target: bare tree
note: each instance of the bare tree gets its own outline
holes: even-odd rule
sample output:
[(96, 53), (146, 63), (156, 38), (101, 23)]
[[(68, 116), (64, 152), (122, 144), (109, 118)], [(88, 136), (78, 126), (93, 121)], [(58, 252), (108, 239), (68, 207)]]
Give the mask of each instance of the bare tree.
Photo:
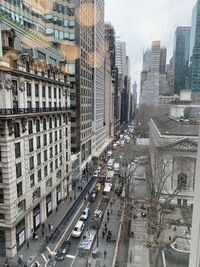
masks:
[(154, 267), (158, 267), (158, 260), (161, 250), (174, 242), (179, 236), (175, 237), (171, 240), (166, 240), (164, 237), (164, 230), (166, 229), (165, 218), (167, 211), (171, 204), (172, 200), (174, 200), (181, 191), (190, 188), (192, 182), (186, 180), (184, 176), (177, 181), (177, 185), (171, 190), (169, 190), (168, 182), (174, 170), (172, 169), (169, 161), (163, 161), (163, 159), (156, 159), (151, 162), (149, 156), (149, 163), (146, 167), (146, 175), (147, 179), (146, 179), (148, 186), (150, 198), (148, 202), (149, 202), (148, 209), (148, 228), (155, 238), (150, 242), (152, 247), (153, 246), (157, 249), (156, 254)]

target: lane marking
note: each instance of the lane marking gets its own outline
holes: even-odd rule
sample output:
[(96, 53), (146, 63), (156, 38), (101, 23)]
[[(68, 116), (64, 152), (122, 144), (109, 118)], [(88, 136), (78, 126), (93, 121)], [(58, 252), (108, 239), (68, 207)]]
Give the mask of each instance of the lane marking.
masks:
[(43, 253), (41, 254), (43, 258), (45, 261), (46, 264), (48, 261), (44, 255)]
[(74, 259), (75, 257), (75, 255), (69, 255), (69, 254), (65, 256), (68, 258)]
[(56, 253), (50, 250), (50, 249), (47, 245), (47, 248), (48, 252), (52, 255), (56, 255)]

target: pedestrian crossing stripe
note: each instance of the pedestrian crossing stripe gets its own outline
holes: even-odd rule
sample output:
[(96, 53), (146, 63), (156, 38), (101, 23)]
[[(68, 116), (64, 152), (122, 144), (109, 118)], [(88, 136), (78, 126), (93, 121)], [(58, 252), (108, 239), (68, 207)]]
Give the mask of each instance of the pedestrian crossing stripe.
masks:
[(75, 259), (75, 256), (73, 255), (66, 255), (67, 258)]

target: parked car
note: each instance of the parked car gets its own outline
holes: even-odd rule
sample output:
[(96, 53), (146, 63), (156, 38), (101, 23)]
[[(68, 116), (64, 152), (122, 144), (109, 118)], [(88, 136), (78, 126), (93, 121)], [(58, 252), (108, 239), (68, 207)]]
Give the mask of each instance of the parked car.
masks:
[(63, 242), (56, 255), (56, 257), (55, 255), (57, 261), (59, 261), (64, 260), (69, 251), (71, 246), (71, 242), (67, 240)]
[(84, 229), (85, 224), (84, 223), (83, 221), (79, 220), (76, 224), (72, 232), (72, 237), (79, 238), (81, 235)]
[(82, 221), (86, 221), (88, 219), (89, 213), (89, 207), (86, 207), (83, 211), (83, 212), (80, 217), (81, 222)]
[(89, 199), (92, 203), (93, 202), (96, 200), (96, 191), (92, 191), (90, 194)]
[(93, 174), (93, 177), (97, 178), (99, 174), (100, 173), (96, 170)]
[(101, 170), (101, 166), (98, 166), (96, 170), (100, 175)]

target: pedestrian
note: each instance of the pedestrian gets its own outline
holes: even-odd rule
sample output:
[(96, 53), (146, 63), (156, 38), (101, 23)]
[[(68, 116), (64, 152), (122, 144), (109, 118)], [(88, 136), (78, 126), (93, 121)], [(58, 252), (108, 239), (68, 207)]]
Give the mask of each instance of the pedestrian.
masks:
[(46, 229), (45, 228), (45, 224), (43, 222), (42, 224), (42, 230)]
[(106, 241), (109, 242), (109, 234), (107, 233)]
[(27, 241), (27, 249), (29, 249), (29, 241)]
[(44, 230), (42, 230), (42, 237), (44, 237)]
[(24, 267), (28, 267), (27, 262), (25, 262), (24, 265)]
[(108, 209), (107, 214), (108, 218), (110, 215), (110, 211)]
[(56, 212), (58, 212), (58, 206), (56, 206)]
[(105, 231), (103, 229), (102, 234), (102, 239), (104, 239), (105, 235)]
[(108, 224), (110, 219), (108, 216), (107, 219)]
[(104, 249), (104, 259), (106, 259), (107, 253), (106, 249), (105, 251)]
[(72, 202), (72, 197), (70, 195), (70, 202)]
[(48, 229), (50, 233), (51, 230), (51, 226), (52, 225), (48, 224)]

